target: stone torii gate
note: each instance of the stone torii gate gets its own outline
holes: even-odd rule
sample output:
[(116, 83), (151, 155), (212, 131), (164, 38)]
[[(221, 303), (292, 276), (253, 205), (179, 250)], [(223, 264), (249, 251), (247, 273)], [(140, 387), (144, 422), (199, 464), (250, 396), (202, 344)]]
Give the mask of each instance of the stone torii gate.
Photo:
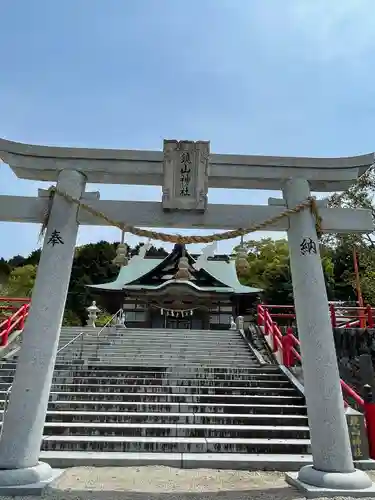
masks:
[[(365, 473), (354, 468), (351, 452), (331, 326), (314, 216), (310, 210), (288, 211), (289, 217), (281, 217), (282, 213), (310, 199), (311, 191), (328, 192), (345, 190), (374, 163), (374, 154), (347, 158), (295, 158), (210, 154), (208, 142), (164, 141), (164, 151), (107, 150), (35, 146), (0, 140), (0, 157), (20, 179), (57, 182), (57, 192), (53, 198), (28, 319), (26, 324), (14, 382), (3, 424), (0, 446), (0, 485), (26, 484), (49, 478), (52, 474), (49, 466), (38, 461), (57, 348), (79, 224), (105, 225), (114, 220), (121, 224), (149, 227), (233, 229), (259, 226), (265, 220), (274, 220), (265, 230), (287, 231), (297, 319), (303, 361), (304, 381), (310, 429), (313, 466), (303, 467), (294, 481), (302, 488), (314, 487), (345, 491), (362, 496), (371, 490), (371, 481)], [(322, 232), (343, 233), (364, 233), (373, 231), (373, 223), (370, 211), (328, 207), (318, 201)], [(0, 221), (43, 223), (49, 200), (49, 191), (40, 190), (38, 197), (0, 196)], [(162, 202), (101, 201), (98, 193), (85, 193), (86, 182), (101, 183), (163, 186)], [(207, 204), (208, 187), (283, 190), (283, 200), (269, 199), (269, 206)], [(79, 199), (93, 209), (91, 213), (76, 204)], [(100, 211), (107, 216), (107, 221), (97, 215)]]

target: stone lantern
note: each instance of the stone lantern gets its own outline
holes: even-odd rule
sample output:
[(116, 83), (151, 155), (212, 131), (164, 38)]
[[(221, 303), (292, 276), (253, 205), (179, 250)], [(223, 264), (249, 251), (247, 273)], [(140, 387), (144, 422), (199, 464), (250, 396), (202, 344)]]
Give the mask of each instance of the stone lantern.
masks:
[(87, 326), (91, 327), (95, 327), (95, 320), (96, 322), (98, 312), (100, 312), (100, 309), (96, 306), (96, 302), (94, 300), (91, 305), (92, 306), (87, 307), (88, 315), (88, 317)]

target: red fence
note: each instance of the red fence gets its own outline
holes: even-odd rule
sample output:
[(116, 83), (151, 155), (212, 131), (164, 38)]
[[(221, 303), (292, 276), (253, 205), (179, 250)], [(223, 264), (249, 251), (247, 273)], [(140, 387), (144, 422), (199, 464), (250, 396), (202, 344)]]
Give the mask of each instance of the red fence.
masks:
[[(269, 310), (277, 307), (285, 310), (294, 308), (291, 306), (278, 306), (258, 305), (257, 310), (257, 318), (258, 326), (261, 327), (264, 336), (268, 337), (270, 346), (276, 358), (280, 355), (281, 357), (280, 362), (285, 366), (289, 368), (301, 363), (302, 359), (300, 352), (299, 353), (300, 341), (295, 337), (292, 327), (287, 327), (285, 335), (281, 330), (277, 323), (272, 319), (276, 317), (289, 317), (293, 314), (293, 318), (295, 317), (294, 313), (275, 313), (271, 314)], [(364, 415), (366, 424), (368, 437), (369, 441), (370, 457), (375, 460), (375, 404), (367, 402), (348, 385), (341, 378), (340, 382), (346, 407), (348, 405), (347, 401), (349, 398), (353, 399)]]
[(6, 346), (8, 343), (8, 339), (10, 334), (18, 330), (23, 330), (25, 322), (29, 312), (30, 304), (30, 299), (24, 298), (16, 298), (0, 297), (0, 313), (4, 319), (1, 320), (0, 325), (0, 346)]
[[(339, 305), (334, 303), (330, 303), (329, 308), (332, 327), (337, 328), (343, 327), (352, 328), (360, 327), (365, 328), (374, 328), (375, 324), (375, 309), (369, 305), (365, 307), (352, 307), (343, 305)], [(295, 313), (294, 306), (280, 305), (263, 305), (263, 307), (267, 309), (272, 319), (280, 319), (291, 322), (295, 319)]]

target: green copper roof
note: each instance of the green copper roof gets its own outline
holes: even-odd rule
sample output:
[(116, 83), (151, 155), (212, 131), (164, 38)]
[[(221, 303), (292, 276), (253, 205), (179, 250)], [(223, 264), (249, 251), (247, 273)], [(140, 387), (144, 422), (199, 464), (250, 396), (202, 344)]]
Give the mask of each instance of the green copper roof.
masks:
[(162, 259), (150, 258), (144, 258), (146, 259), (141, 259), (134, 262), (130, 265), (124, 266), (121, 268), (118, 276), (115, 281), (108, 283), (104, 284), (92, 285), (88, 285), (92, 288), (97, 288), (103, 290), (120, 290), (124, 288), (124, 286), (138, 279), (148, 272), (153, 270), (156, 266), (162, 262)]
[(209, 260), (205, 263), (204, 269), (215, 278), (227, 286), (233, 289), (234, 293), (240, 294), (253, 293), (258, 293), (262, 291), (261, 289), (247, 286), (241, 284), (238, 279), (234, 260), (228, 261), (230, 262)]
[[(177, 283), (175, 279), (170, 279), (158, 285), (132, 284), (143, 276), (152, 271), (164, 261), (168, 259), (168, 256), (164, 259), (154, 258), (136, 259), (128, 265), (121, 268), (118, 276), (115, 281), (109, 283), (96, 285), (88, 285), (92, 288), (109, 291), (132, 290), (155, 290), (163, 288), (173, 283)], [(261, 289), (242, 285), (238, 280), (237, 274), (234, 261), (221, 261), (209, 260), (205, 262), (203, 269), (214, 278), (225, 286), (221, 287), (206, 286), (202, 287), (192, 281), (182, 281), (182, 283), (201, 291), (222, 293), (248, 294), (261, 292)]]

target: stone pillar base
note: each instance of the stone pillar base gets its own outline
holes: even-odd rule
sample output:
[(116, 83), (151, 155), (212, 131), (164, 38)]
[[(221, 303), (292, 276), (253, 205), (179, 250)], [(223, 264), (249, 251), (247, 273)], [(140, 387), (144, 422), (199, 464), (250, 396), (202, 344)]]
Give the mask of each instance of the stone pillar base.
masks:
[(18, 469), (0, 469), (0, 486), (22, 485), (35, 483), (49, 479), (52, 475), (52, 469), (49, 464), (42, 462), (38, 462), (37, 466)]
[(300, 472), (292, 473), (286, 473), (285, 478), (287, 483), (295, 487), (304, 494), (308, 498), (318, 498), (322, 497), (327, 498), (341, 496), (347, 496), (355, 498), (375, 497), (375, 486), (369, 477), (364, 471), (356, 470), (351, 473), (328, 472), (320, 471), (309, 465), (301, 468)]

